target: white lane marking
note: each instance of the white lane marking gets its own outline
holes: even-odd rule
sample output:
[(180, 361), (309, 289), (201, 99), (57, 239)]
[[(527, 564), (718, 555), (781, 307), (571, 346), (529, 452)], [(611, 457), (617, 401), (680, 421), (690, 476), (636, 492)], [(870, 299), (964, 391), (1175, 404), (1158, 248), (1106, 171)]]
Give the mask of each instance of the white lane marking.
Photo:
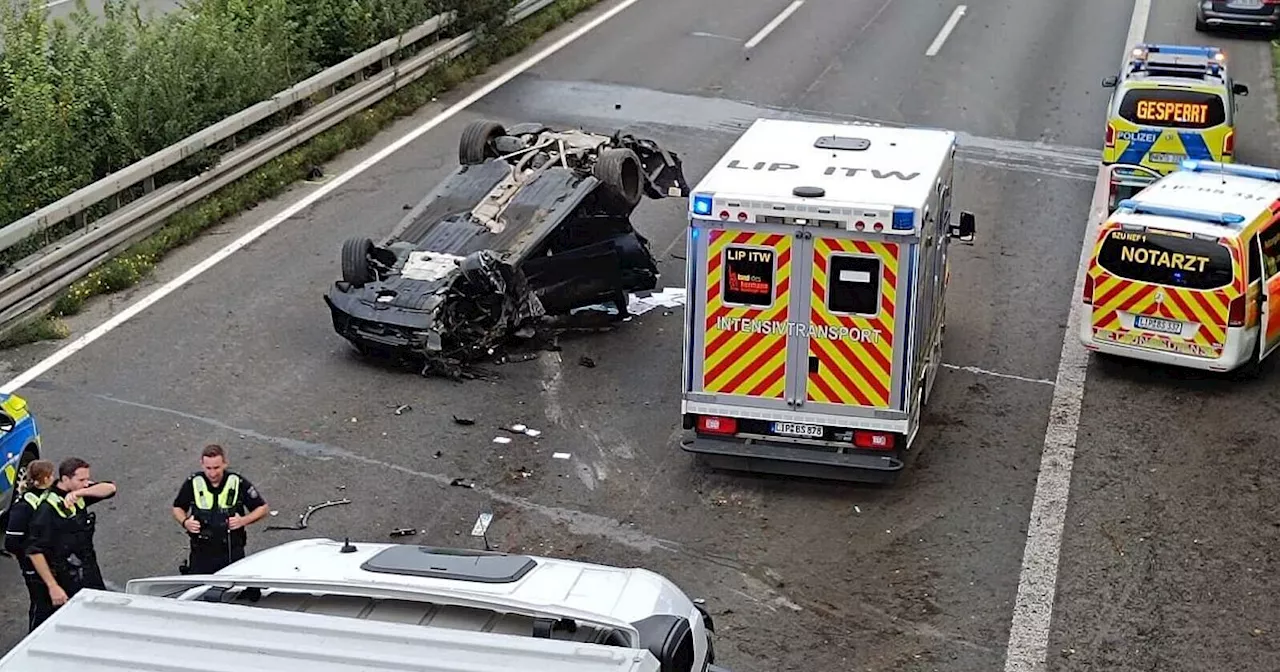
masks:
[(755, 47), (761, 42), (773, 31), (779, 26), (804, 3), (804, 0), (795, 0), (777, 16), (767, 24), (757, 33), (745, 43), (744, 50), (749, 50)]
[[(1070, 299), (1070, 308), (1030, 517), (1026, 542), (1006, 654), (1005, 672), (1043, 672), (1046, 668), (1053, 608), (1058, 577), (1060, 553), (1071, 481), (1088, 360), (1087, 353), (1079, 339), (1085, 266), (1099, 222), (1105, 216), (1108, 182), (1105, 169), (1100, 166), (1094, 197), (1091, 203), (1075, 281)], [(1123, 60), (1145, 34), (1152, 0), (1135, 0)]]
[(304, 197), (106, 321), (60, 349), (0, 387), (0, 392), (11, 394), (156, 303), (169, 294), (187, 284), (220, 262), (286, 221), (450, 118), (633, 5), (640, 0), (622, 0), (619, 4), (538, 52), (384, 148)]
[(965, 13), (967, 9), (966, 5), (958, 5), (942, 27), (937, 35), (924, 54), (928, 57), (936, 56), (947, 39)]
[(52, 8), (59, 5), (65, 4), (73, 0), (51, 0), (51, 1), (44, 3), (43, 7), (46, 9)]
[(975, 374), (1014, 380), (1023, 382), (1040, 384), (1052, 386), (1055, 385), (1054, 381), (1043, 379), (1032, 378), (989, 370), (974, 366), (961, 366), (943, 362), (942, 366), (948, 369), (967, 372)]
[(736, 42), (741, 42), (743, 41), (739, 38), (700, 31), (690, 33), (691, 36), (717, 39)]

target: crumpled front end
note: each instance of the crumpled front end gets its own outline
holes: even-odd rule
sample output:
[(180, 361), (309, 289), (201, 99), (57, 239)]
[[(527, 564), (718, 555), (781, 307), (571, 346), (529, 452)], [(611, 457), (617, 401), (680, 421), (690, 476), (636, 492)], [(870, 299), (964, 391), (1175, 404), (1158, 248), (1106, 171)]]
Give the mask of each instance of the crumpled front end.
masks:
[[(387, 282), (374, 282), (358, 288), (343, 282), (336, 282), (326, 296), (335, 331), (363, 353), (388, 353), (399, 357), (422, 361), (422, 372), (457, 377), (468, 364), (488, 355), (505, 340), (523, 327), (546, 314), (543, 306), (520, 272), (502, 261), (492, 251), (482, 250), (467, 256), (445, 277), (432, 283), (394, 278)], [(415, 291), (406, 291), (405, 284), (416, 283)]]

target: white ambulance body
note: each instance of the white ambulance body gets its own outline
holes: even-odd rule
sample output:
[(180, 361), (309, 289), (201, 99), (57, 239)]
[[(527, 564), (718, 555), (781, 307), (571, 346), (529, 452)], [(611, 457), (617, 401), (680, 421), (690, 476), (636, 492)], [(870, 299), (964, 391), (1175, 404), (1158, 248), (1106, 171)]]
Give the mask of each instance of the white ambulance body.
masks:
[(941, 351), (949, 240), (973, 240), (974, 217), (965, 211), (953, 225), (951, 207), (956, 138), (950, 131), (761, 119), (748, 128), (691, 193), (687, 242), (687, 308), (682, 383), (683, 447), (713, 467), (864, 482), (888, 482), (896, 479), (919, 426), (920, 412), (935, 378)]

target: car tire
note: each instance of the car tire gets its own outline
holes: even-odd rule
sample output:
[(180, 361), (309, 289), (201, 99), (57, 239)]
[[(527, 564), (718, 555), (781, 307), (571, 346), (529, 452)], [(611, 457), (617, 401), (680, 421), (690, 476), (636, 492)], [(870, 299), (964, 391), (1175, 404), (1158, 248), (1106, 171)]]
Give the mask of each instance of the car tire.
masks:
[(470, 165), (483, 164), (487, 159), (496, 158), (500, 155), (493, 147), (492, 141), (496, 138), (506, 134), (503, 126), (497, 122), (480, 119), (472, 122), (466, 126), (461, 135), (459, 143), (459, 164), (464, 165)]
[(342, 279), (354, 287), (361, 287), (373, 279), (372, 272), (369, 261), (369, 255), (373, 248), (372, 240), (366, 237), (351, 237), (344, 242), (341, 255), (341, 265)]
[(602, 150), (593, 168), (593, 175), (610, 189), (617, 198), (627, 207), (634, 207), (639, 203), (643, 194), (643, 167), (638, 157), (631, 149), (619, 148), (611, 148)]

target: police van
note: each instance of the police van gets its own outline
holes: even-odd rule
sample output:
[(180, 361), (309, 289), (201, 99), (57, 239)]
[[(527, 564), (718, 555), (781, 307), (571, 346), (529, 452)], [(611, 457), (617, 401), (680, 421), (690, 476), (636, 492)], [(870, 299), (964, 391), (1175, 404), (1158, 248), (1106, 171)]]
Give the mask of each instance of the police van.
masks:
[(1280, 343), (1280, 170), (1243, 165), (1188, 160), (1179, 169), (1125, 200), (1101, 223), (1086, 271), (1083, 295), (1087, 318), (1081, 321), (1080, 337), (1085, 347), (1095, 352), (1196, 369), (1252, 375)]
[(974, 215), (964, 211), (952, 222), (952, 188), (957, 143), (951, 131), (765, 119), (758, 119), (735, 142), (690, 194), (687, 236), (687, 297), (682, 382), (683, 448), (713, 467), (850, 481), (891, 482), (900, 474), (940, 363), (950, 239), (974, 240)]

